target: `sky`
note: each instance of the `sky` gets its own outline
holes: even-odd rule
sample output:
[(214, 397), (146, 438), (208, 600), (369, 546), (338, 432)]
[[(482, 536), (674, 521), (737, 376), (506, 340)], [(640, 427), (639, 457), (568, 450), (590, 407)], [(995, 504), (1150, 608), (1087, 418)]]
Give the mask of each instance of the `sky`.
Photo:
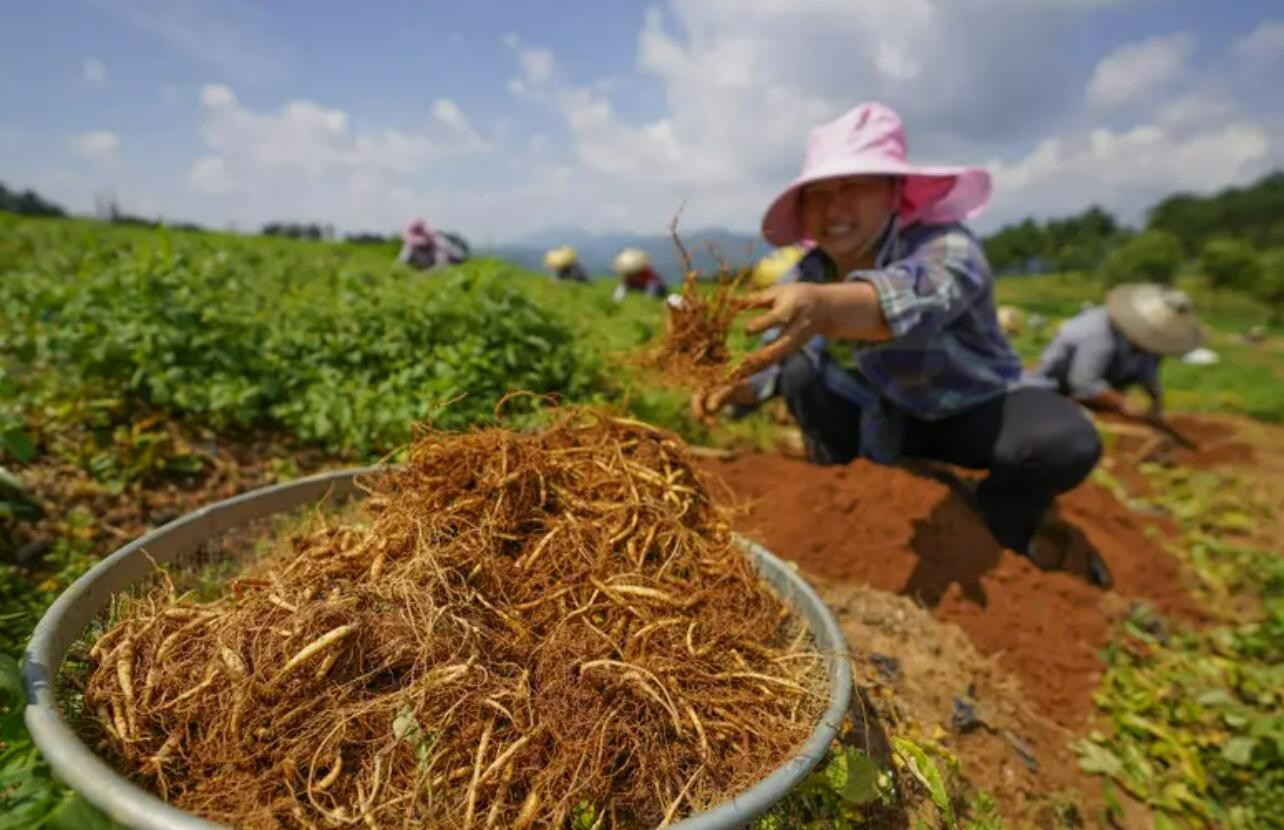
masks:
[(82, 214), (109, 197), (134, 214), (250, 231), (269, 221), (317, 221), (346, 230), (394, 231), (415, 215), (484, 244), (506, 242), (552, 227), (657, 233), (684, 204), (683, 226), (754, 231), (771, 197), (798, 172), (808, 130), (866, 100), (883, 100), (905, 117), (912, 160), (985, 166), (995, 178), (994, 202), (975, 224), (983, 232), (1027, 216), (1055, 217), (1099, 203), (1131, 223), (1172, 190), (1207, 192), (1245, 183), (1284, 162), (1284, 4), (1273, 0), (615, 0), (324, 3), (313, 0), (44, 0), (6, 3), (0, 19), (0, 183), (35, 190)]

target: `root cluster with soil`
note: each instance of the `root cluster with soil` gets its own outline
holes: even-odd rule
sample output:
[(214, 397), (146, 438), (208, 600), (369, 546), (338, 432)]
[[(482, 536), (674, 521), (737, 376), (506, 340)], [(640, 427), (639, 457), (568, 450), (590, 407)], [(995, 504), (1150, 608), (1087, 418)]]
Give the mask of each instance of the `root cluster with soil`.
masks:
[(783, 762), (805, 739), (823, 706), (823, 668), (805, 628), (756, 576), (683, 444), (671, 434), (628, 420), (573, 411), (537, 433), (494, 428), (460, 435), (425, 431), (411, 448), (407, 465), (372, 478), (358, 519), (318, 516), (233, 582), (229, 593), (207, 604), (178, 593), (168, 578), (126, 605), (117, 622), (94, 644), (84, 698), (88, 736), (107, 748), (125, 771), (183, 809), (239, 827), (375, 827), (496, 828), (653, 827), (723, 800)]
[(673, 241), (686, 268), (682, 292), (666, 304), (666, 317), (663, 333), (644, 355), (642, 363), (656, 374), (658, 382), (690, 389), (702, 389), (735, 381), (740, 375), (733, 361), (728, 341), (732, 326), (741, 309), (736, 303), (737, 292), (749, 276), (748, 269), (733, 269), (710, 247), (710, 251), (719, 263), (717, 286), (710, 291), (702, 291), (688, 251), (676, 233), (676, 219), (671, 231)]

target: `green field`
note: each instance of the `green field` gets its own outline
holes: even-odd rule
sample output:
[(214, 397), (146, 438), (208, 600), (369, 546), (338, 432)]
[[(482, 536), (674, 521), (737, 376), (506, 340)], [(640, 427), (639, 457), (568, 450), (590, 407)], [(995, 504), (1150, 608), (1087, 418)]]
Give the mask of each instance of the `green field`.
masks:
[[(426, 420), (451, 430), (495, 421), (496, 403), (512, 388), (550, 394), (566, 401), (619, 406), (639, 418), (674, 429), (693, 442), (762, 445), (771, 441), (765, 412), (714, 434), (688, 417), (684, 393), (650, 385), (621, 359), (654, 336), (663, 324), (661, 304), (633, 296), (617, 306), (608, 283), (560, 284), (503, 262), (483, 259), (428, 276), (398, 266), (384, 247), (114, 227), (83, 220), (21, 219), (0, 213), (0, 652), (9, 658), (0, 664), (0, 802), (12, 805), (0, 827), (89, 826), (85, 805), (51, 784), (21, 726), (14, 662), (36, 618), (61, 590), (119, 540), (102, 527), (94, 506), (170, 483), (196, 487), (214, 472), (210, 444), (280, 447), (286, 456), (279, 475), (292, 475), (291, 454), (311, 452), (325, 464), (368, 462), (396, 452), (411, 436), (411, 423)], [(1284, 423), (1284, 332), (1273, 330), (1265, 343), (1248, 346), (1239, 335), (1268, 316), (1261, 306), (1236, 294), (1214, 294), (1196, 277), (1185, 282), (1209, 325), (1209, 345), (1222, 356), (1218, 366), (1197, 367), (1166, 360), (1163, 375), (1173, 409), (1223, 411)], [(1060, 320), (1101, 297), (1101, 284), (1086, 275), (1003, 278), (998, 300), (1047, 317), (1047, 323), (1014, 339), (1023, 360), (1035, 360)], [(35, 568), (8, 564), (24, 528), (43, 507), (57, 513), (50, 550)], [(86, 497), (27, 490), (52, 471), (75, 478)], [(534, 398), (517, 398), (505, 404), (504, 415), (518, 425), (540, 417)], [(1109, 682), (1126, 684), (1126, 666), (1119, 665)]]

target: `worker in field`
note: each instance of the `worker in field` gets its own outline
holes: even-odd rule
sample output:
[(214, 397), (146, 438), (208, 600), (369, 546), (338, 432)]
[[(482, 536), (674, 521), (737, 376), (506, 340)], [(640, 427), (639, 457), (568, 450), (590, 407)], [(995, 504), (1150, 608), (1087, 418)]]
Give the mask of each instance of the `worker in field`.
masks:
[[(766, 344), (746, 358), (749, 379), (700, 391), (692, 399), (692, 412), (704, 421), (727, 405), (753, 406), (775, 395), (783, 396), (802, 433), (810, 460), (820, 464), (842, 464), (859, 457), (889, 464), (903, 458), (922, 458), (989, 472), (970, 497), (997, 541), (1047, 569), (1064, 563), (1066, 535), (1045, 521), (1056, 495), (1081, 483), (1100, 458), (1101, 444), (1094, 427), (1078, 406), (1052, 390), (1022, 384), (1022, 366), (996, 320), (992, 273), (978, 239), (961, 222), (979, 213), (990, 198), (990, 178), (982, 168), (917, 166), (906, 158), (906, 136), (899, 115), (880, 103), (865, 103), (810, 132), (800, 176), (785, 187), (765, 212), (761, 230), (769, 243), (784, 246), (806, 239), (815, 244), (779, 283), (748, 296), (742, 306), (766, 311), (746, 324), (749, 332), (764, 332)], [(1109, 574), (1096, 572), (1093, 578), (1106, 582)]]
[[(1159, 375), (1160, 361), (1165, 356), (1186, 354), (1200, 346), (1203, 334), (1189, 298), (1183, 291), (1159, 284), (1125, 284), (1112, 289), (1104, 306), (1088, 308), (1062, 324), (1053, 342), (1047, 347), (1033, 375), (1055, 387), (1059, 391), (1090, 408), (1163, 423), (1163, 398)], [(1139, 386), (1149, 398), (1149, 408), (1142, 411), (1126, 397), (1127, 388)]]
[(545, 255), (544, 262), (555, 281), (565, 281), (587, 283), (588, 279), (587, 273), (579, 262), (576, 250), (568, 245), (549, 250)]
[(413, 267), (423, 270), (430, 270), (444, 265), (455, 264), (465, 261), (469, 254), (466, 243), (459, 237), (431, 229), (423, 219), (417, 218), (408, 223), (402, 232), (403, 246), (397, 260)]
[(626, 248), (619, 252), (613, 261), (613, 269), (619, 278), (619, 282), (613, 296), (615, 302), (621, 302), (629, 292), (638, 292), (657, 299), (663, 299), (668, 291), (666, 284), (653, 268), (650, 258), (645, 252), (635, 248)]
[(794, 268), (805, 252), (805, 248), (800, 245), (788, 245), (774, 250), (763, 257), (754, 265), (750, 277), (750, 284), (756, 288), (765, 288), (776, 283), (782, 277)]

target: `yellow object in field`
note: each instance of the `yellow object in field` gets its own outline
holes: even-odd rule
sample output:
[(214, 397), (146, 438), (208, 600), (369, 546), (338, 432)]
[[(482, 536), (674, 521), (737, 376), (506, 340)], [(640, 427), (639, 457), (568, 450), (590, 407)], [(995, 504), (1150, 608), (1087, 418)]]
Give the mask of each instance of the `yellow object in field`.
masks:
[(759, 288), (764, 288), (773, 284), (796, 265), (806, 251), (800, 246), (792, 245), (772, 251), (757, 262), (753, 269), (750, 281), (753, 286)]
[(556, 270), (567, 267), (577, 260), (577, 253), (574, 248), (567, 246), (562, 246), (550, 250), (546, 253), (544, 258), (545, 266), (552, 270)]
[(1025, 316), (1022, 310), (1014, 306), (1006, 305), (997, 307), (997, 318), (1001, 329), (1007, 336), (1015, 336), (1021, 333), (1025, 324)]

